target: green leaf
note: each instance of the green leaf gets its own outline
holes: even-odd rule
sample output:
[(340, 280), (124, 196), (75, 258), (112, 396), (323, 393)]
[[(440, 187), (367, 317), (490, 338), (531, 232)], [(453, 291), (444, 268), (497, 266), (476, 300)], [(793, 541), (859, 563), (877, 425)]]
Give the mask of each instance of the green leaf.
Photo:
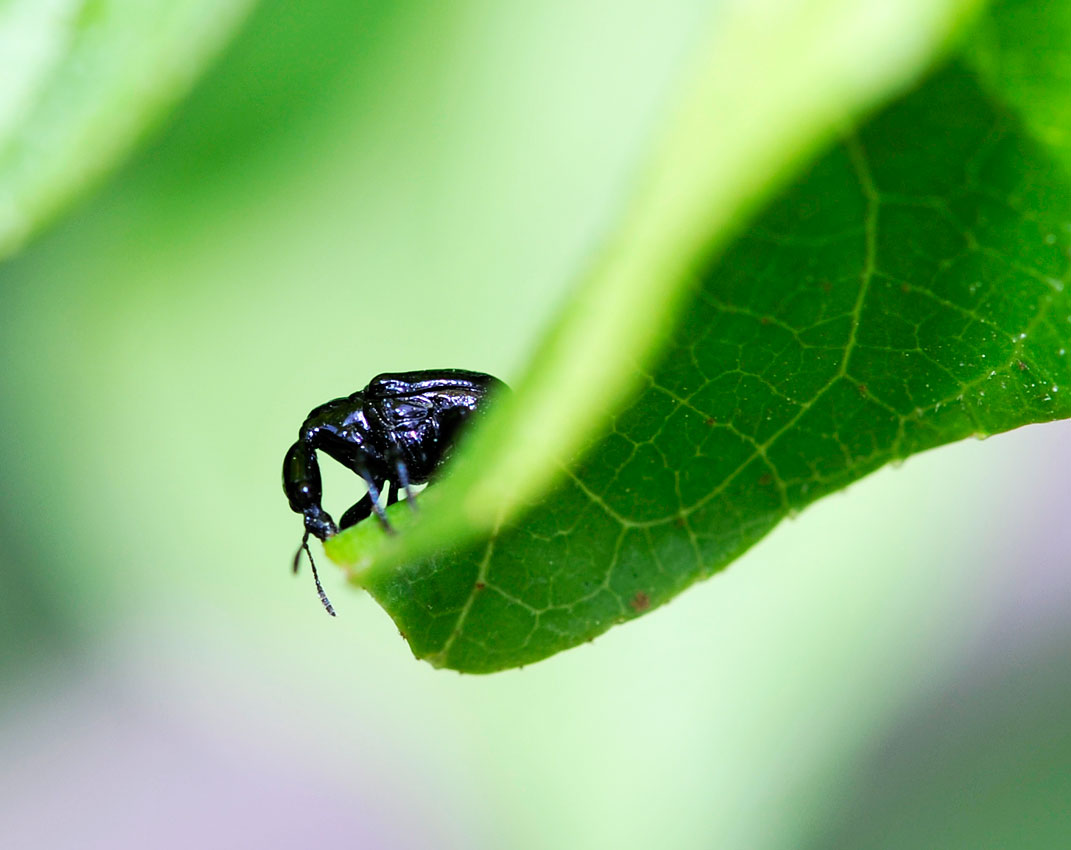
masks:
[(156, 118), (186, 91), (242, 19), (255, 0), (10, 0), (0, 8), (0, 54), (17, 73), (6, 73), (0, 85), (0, 258), (10, 255), (43, 223), (122, 156)]
[(1071, 170), (1071, 9), (1071, 3), (1040, 0), (998, 0), (981, 17), (964, 53), (988, 88), (1001, 100), (1016, 110), (1026, 127)]
[(640, 385), (636, 365), (648, 360), (668, 333), (697, 264), (737, 231), (762, 199), (853, 114), (911, 80), (977, 4), (971, 0), (908, 0), (891, 6), (881, 0), (786, 0), (778, 4), (722, 3), (692, 67), (684, 75), (665, 125), (618, 228), (596, 259), (509, 398), (500, 399), (488, 420), (454, 461), (449, 476), (424, 497), (423, 519), (404, 535), (388, 538), (365, 526), (333, 539), (327, 553), (354, 574), (394, 568), (438, 551), (446, 541), (466, 542), (487, 534), (547, 488), (573, 458), (602, 433), (608, 416)]
[(831, 150), (703, 275), (671, 343), (634, 404), (613, 419), (612, 429), (548, 498), (477, 546), (451, 548), (400, 569), (373, 569), (360, 578), (396, 621), (418, 657), (462, 671), (483, 672), (534, 662), (653, 608), (735, 558), (785, 517), (889, 462), (969, 435), (984, 436), (1026, 424), (1071, 416), (1071, 183), (1008, 115), (994, 108), (971, 74), (955, 67), (934, 78)]
[[(537, 647), (529, 640), (521, 653), (504, 638), (486, 639), (496, 658), (454, 657), (455, 639), (445, 648), (435, 642), (458, 613), (456, 597), (443, 596), (440, 604), (417, 600), (422, 615), (412, 618), (396, 570), (423, 582), (443, 561), (443, 546), (463, 547), (489, 534), (501, 541), (503, 526), (599, 436), (609, 414), (641, 383), (638, 367), (662, 341), (702, 258), (723, 245), (753, 207), (794, 165), (850, 113), (911, 76), (940, 45), (970, 4), (904, 3), (891, 10), (886, 4), (826, 4), (797, 0), (773, 11), (751, 5), (729, 4), (697, 66), (684, 77), (683, 92), (622, 223), (509, 398), (503, 399), (455, 462), (449, 477), (426, 495), (420, 523), (389, 539), (370, 523), (334, 538), (327, 547), (328, 555), (346, 567), (354, 581), (372, 589), (410, 635), (417, 655), (463, 669), (491, 669), (532, 660), (603, 630), (609, 622), (604, 610), (572, 619), (555, 643)], [(667, 594), (643, 592), (632, 608), (650, 606)], [(600, 558), (596, 548), (583, 548), (573, 573), (582, 574), (585, 557)], [(748, 526), (769, 528), (770, 518), (740, 517)], [(699, 551), (683, 527), (681, 551)], [(651, 494), (669, 480), (664, 476), (644, 488)], [(631, 460), (635, 472), (648, 457)], [(618, 600), (614, 616), (623, 617)]]

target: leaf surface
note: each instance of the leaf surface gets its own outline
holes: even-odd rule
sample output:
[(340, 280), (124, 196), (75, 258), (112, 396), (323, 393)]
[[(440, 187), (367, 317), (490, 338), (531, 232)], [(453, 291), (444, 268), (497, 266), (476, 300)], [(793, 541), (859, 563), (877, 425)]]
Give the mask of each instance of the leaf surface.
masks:
[(975, 9), (976, 0), (905, 0), (892, 6), (883, 0), (782, 0), (773, 4), (725, 0), (712, 4), (713, 18), (666, 109), (665, 126), (657, 133), (619, 221), (514, 387), (515, 394), (500, 401), (451, 466), (450, 474), (423, 499), (427, 509), (406, 535), (388, 538), (366, 527), (337, 536), (326, 551), (353, 573), (402, 565), (441, 549), (444, 541), (464, 542), (486, 534), (548, 488), (566, 464), (603, 432), (607, 419), (639, 385), (635, 365), (647, 362), (670, 331), (697, 265), (739, 229), (758, 204), (809, 154), (860, 110), (912, 80)]
[(1071, 183), (1012, 117), (994, 108), (971, 74), (955, 67), (936, 77), (831, 149), (723, 257), (705, 269), (659, 366), (643, 377), (644, 389), (557, 490), (478, 545), (454, 547), (401, 568), (372, 569), (359, 578), (396, 620), (418, 658), (464, 671), (485, 672), (537, 661), (662, 604), (693, 582), (722, 568), (790, 514), (887, 463), (966, 436), (984, 436), (1031, 423), (1071, 416), (1071, 262)]

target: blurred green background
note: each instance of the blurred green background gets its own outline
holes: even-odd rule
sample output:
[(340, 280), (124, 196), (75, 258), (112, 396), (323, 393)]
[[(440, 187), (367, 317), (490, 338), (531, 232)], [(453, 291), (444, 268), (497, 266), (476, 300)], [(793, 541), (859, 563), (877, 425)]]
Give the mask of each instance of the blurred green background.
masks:
[[(1067, 425), (1060, 423), (932, 452), (870, 478), (789, 522), (727, 572), (645, 618), (532, 668), (481, 678), (458, 676), (415, 663), (387, 617), (325, 562), (325, 583), (341, 617), (325, 617), (306, 574), (294, 580), (287, 567), (302, 528), (279, 489), (280, 460), (308, 408), (359, 387), (378, 371), (454, 366), (513, 376), (612, 218), (696, 33), (711, 15), (710, 3), (450, 4), (265, 1), (186, 101), (109, 181), (0, 270), (4, 492), (0, 498), (0, 843), (8, 847), (519, 847), (1055, 847), (1071, 832), (1071, 658)], [(338, 511), (358, 494), (356, 482), (332, 469), (325, 474), (329, 508)]]

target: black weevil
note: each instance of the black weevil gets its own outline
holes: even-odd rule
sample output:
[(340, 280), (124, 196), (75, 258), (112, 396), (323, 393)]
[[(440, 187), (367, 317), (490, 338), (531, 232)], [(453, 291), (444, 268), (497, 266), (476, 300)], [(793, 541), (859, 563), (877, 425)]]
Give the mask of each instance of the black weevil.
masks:
[[(392, 531), (379, 497), (387, 481), (392, 482), (386, 504), (397, 502), (400, 489), (406, 493), (407, 502), (416, 509), (411, 486), (427, 482), (446, 459), (462, 424), (481, 408), (488, 394), (504, 386), (498, 379), (480, 372), (451, 369), (379, 374), (361, 391), (328, 402), (312, 410), (300, 428), (298, 440), (289, 448), (283, 463), (283, 487), (293, 511), (304, 515), (305, 533), (292, 565), (296, 573), (302, 551), (308, 555), (321, 602), (331, 615), (335, 613), (319, 581), (308, 545), (309, 534), (323, 541), (375, 513), (386, 530)], [(322, 488), (316, 451), (320, 450), (363, 478), (369, 491), (341, 516), (338, 527), (321, 505)]]

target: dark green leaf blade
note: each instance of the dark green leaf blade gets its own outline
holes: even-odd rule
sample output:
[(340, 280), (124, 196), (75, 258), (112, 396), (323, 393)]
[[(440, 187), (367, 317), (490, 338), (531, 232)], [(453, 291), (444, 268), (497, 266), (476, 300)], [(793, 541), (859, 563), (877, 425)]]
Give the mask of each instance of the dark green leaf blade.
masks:
[(936, 77), (828, 153), (703, 278), (664, 359), (632, 406), (615, 418), (612, 429), (552, 495), (478, 547), (448, 551), (398, 570), (371, 571), (360, 578), (401, 627), (417, 657), (467, 672), (487, 672), (537, 661), (666, 602), (688, 585), (722, 568), (790, 514), (891, 461), (947, 442), (1071, 415), (1071, 301), (1067, 289), (1071, 243), (1071, 190), (1064, 176), (1010, 119), (993, 108), (970, 74), (954, 68)]

